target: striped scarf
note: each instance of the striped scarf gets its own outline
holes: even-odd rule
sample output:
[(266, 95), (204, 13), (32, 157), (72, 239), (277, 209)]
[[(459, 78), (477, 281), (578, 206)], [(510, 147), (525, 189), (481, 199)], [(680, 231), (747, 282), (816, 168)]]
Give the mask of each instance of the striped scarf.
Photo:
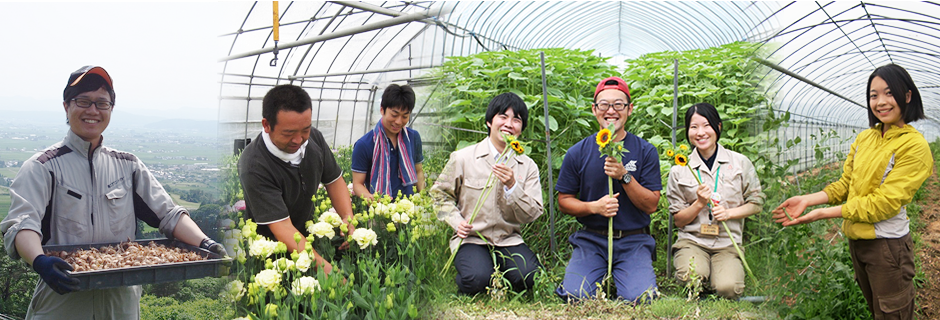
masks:
[[(375, 126), (373, 139), (374, 145), (372, 167), (370, 181), (373, 191), (393, 197), (397, 195), (391, 193), (391, 184), (389, 175), (390, 169), (389, 167), (391, 154), (388, 139), (386, 135), (381, 120)], [(398, 135), (398, 144), (401, 161), (399, 161), (400, 175), (403, 182), (403, 186), (411, 186), (417, 183), (417, 179), (416, 170), (410, 152), (413, 148), (412, 141), (408, 135), (408, 129), (404, 127)]]

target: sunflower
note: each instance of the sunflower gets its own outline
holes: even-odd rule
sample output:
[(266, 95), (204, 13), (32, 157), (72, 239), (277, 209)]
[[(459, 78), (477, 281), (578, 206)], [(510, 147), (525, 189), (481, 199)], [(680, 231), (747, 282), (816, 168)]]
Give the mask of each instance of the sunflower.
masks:
[(683, 144), (679, 146), (679, 149), (682, 151), (688, 151), (689, 147), (686, 145)]
[(513, 140), (515, 141), (510, 142), (510, 145), (513, 150), (519, 155), (523, 154), (525, 150), (521, 143), (517, 140)]
[(675, 163), (678, 165), (682, 166), (686, 166), (688, 163), (688, 158), (684, 155), (680, 154), (676, 154), (675, 157)]
[(623, 152), (624, 150), (623, 146), (621, 145), (623, 144), (617, 144), (616, 146), (617, 152)]
[(598, 133), (596, 139), (597, 145), (598, 143), (599, 148), (603, 148), (607, 146), (611, 139), (611, 131), (606, 128), (602, 128)]
[(667, 150), (666, 150), (665, 154), (666, 156), (671, 158), (672, 157), (675, 155), (674, 151), (670, 149), (669, 149)]

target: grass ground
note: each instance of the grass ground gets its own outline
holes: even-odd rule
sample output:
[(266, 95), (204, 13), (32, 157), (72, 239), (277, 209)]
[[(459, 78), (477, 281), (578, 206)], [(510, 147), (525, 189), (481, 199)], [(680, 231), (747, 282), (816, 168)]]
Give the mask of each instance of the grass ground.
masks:
[(174, 202), (178, 205), (182, 206), (187, 209), (191, 211), (198, 209), (200, 205), (201, 204), (197, 203), (190, 202), (180, 199), (180, 196), (176, 194), (170, 194)]
[[(549, 277), (537, 281), (534, 293), (515, 297), (511, 292), (502, 301), (484, 293), (473, 297), (457, 294), (452, 271), (432, 285), (430, 311), (425, 318), (435, 319), (779, 319), (784, 316), (795, 319), (814, 318), (863, 318), (870, 317), (864, 300), (854, 280), (846, 242), (840, 231), (841, 220), (818, 221), (805, 227), (782, 228), (770, 222), (749, 222), (748, 228), (768, 228), (769, 232), (765, 232), (746, 241), (748, 259), (760, 282), (754, 284), (750, 278), (744, 296), (762, 296), (767, 301), (755, 303), (718, 299), (713, 295), (703, 295), (699, 300), (687, 301), (686, 290), (664, 275), (661, 266), (657, 265), (657, 281), (664, 296), (647, 305), (634, 306), (623, 302), (592, 300), (575, 305), (565, 304), (550, 292), (559, 281), (568, 257), (540, 257)], [(908, 209), (916, 245), (918, 274), (915, 278), (919, 319), (934, 319), (940, 316), (940, 253), (940, 181), (935, 173), (925, 184)], [(786, 197), (793, 193), (806, 193), (821, 189), (822, 184), (837, 178), (842, 169), (835, 166), (811, 173), (789, 183), (798, 188), (776, 198)], [(769, 220), (768, 215), (758, 221)], [(776, 203), (781, 200), (767, 200)]]

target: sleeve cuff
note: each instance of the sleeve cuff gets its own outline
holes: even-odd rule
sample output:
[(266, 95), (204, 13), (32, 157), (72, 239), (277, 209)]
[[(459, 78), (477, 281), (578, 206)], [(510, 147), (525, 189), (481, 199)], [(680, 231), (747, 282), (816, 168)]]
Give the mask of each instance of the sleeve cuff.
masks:
[(509, 199), (512, 193), (516, 188), (518, 185), (518, 180), (513, 186), (512, 188), (508, 188), (504, 185), (503, 184), (504, 194), (504, 198)]

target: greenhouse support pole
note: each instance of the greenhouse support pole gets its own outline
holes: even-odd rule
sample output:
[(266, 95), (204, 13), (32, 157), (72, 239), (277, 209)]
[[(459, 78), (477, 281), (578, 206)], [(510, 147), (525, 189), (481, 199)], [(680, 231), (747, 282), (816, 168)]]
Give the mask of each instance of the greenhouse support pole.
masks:
[(551, 153), (551, 143), (549, 121), (549, 113), (547, 99), (547, 83), (545, 65), (544, 51), (540, 51), (540, 56), (542, 76), (543, 104), (544, 110), (545, 132), (545, 137), (547, 153), (549, 198), (550, 201), (546, 201), (549, 205), (550, 219), (550, 248), (552, 252), (555, 252), (555, 223), (554, 202), (550, 200), (554, 196), (553, 181), (553, 163)]
[[(672, 127), (672, 132), (671, 136), (673, 149), (676, 149), (677, 142), (676, 137), (678, 106), (678, 60), (674, 58), (674, 95), (673, 104)], [(670, 253), (670, 249), (672, 244), (672, 233), (674, 221), (673, 220), (673, 216), (670, 214), (668, 215), (666, 257), (667, 255), (666, 272), (667, 278), (671, 276), (672, 256)]]
[[(397, 17), (366, 24), (359, 26), (337, 31), (330, 33), (307, 38), (300, 40), (281, 44), (277, 49), (282, 50), (328, 40), (385, 28), (388, 27), (420, 20), (449, 13), (451, 9), (442, 9), (440, 10), (430, 10), (404, 15)], [(238, 54), (233, 54), (218, 60), (220, 62), (238, 59), (268, 53), (274, 51), (273, 47), (259, 49), (253, 50)]]

